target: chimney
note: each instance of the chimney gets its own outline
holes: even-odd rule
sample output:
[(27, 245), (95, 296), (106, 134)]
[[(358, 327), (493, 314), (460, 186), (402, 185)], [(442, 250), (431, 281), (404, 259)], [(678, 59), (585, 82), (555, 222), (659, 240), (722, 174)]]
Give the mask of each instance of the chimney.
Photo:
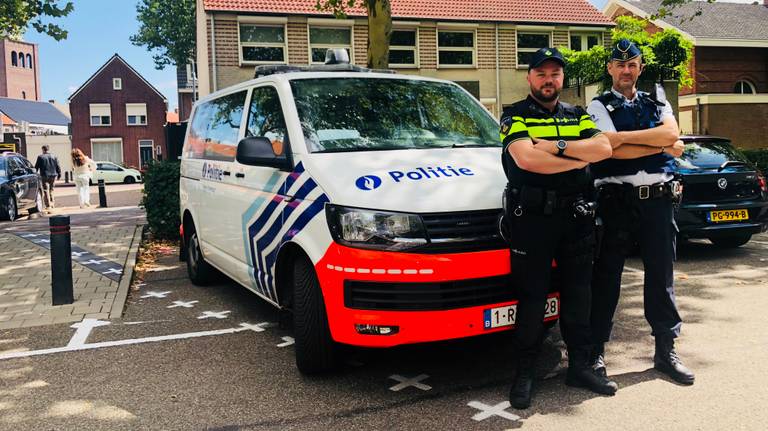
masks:
[[(50, 99), (49, 98), (48, 103), (54, 104), (55, 102), (55, 100), (54, 99)], [(767, 1), (768, 1), (768, 0), (765, 0)]]

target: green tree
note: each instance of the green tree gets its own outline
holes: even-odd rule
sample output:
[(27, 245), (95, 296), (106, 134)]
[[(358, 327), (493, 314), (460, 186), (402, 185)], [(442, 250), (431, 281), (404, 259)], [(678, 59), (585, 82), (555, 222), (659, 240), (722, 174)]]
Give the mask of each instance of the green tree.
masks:
[(64, 17), (74, 10), (73, 2), (67, 2), (63, 7), (59, 5), (59, 0), (0, 0), (0, 33), (5, 35), (14, 40), (19, 40), (30, 24), (38, 33), (46, 34), (58, 41), (67, 38), (68, 32), (56, 24), (43, 22), (44, 17), (57, 18)]
[(195, 55), (195, 0), (142, 0), (137, 6), (137, 18), (140, 23), (140, 27), (138, 33), (130, 37), (130, 41), (137, 46), (145, 46), (149, 52), (155, 51), (152, 56), (157, 69), (163, 69), (168, 65), (182, 66), (188, 63)]
[[(653, 14), (648, 18), (651, 20), (662, 19), (673, 15), (674, 10), (680, 7), (693, 2), (695, 0), (662, 0), (655, 14)], [(678, 17), (681, 21), (688, 20), (692, 20), (703, 13), (700, 5), (690, 16), (682, 16)], [(713, 3), (717, 0), (706, 0), (707, 3)]]
[(392, 30), (391, 5), (390, 0), (317, 0), (316, 7), (318, 10), (331, 12), (338, 18), (345, 18), (347, 10), (354, 7), (362, 7), (366, 8), (368, 20), (368, 31), (367, 64), (368, 68), (383, 69), (388, 68), (390, 38)]

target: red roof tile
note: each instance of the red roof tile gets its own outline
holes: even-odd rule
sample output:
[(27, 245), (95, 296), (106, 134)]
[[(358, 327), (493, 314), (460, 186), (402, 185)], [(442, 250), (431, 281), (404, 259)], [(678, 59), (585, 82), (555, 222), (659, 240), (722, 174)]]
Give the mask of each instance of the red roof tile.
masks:
[[(613, 25), (612, 21), (599, 11), (586, 0), (391, 0), (393, 18), (405, 18), (474, 21), (507, 22), (525, 23), (530, 22), (595, 24), (600, 25)], [(270, 14), (313, 15), (330, 15), (315, 9), (316, 0), (203, 0), (205, 11), (256, 12)], [(348, 16), (366, 16), (364, 8), (354, 8), (349, 10)]]

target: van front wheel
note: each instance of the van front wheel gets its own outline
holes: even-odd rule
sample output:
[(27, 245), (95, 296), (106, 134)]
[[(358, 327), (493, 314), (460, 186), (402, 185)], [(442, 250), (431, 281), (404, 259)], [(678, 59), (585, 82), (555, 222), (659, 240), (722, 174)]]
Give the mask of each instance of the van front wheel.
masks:
[(187, 248), (187, 269), (188, 275), (192, 283), (198, 286), (207, 286), (213, 279), (214, 270), (204, 259), (201, 250), (198, 237), (196, 231), (192, 230), (186, 242)]
[(314, 374), (330, 371), (337, 365), (338, 347), (331, 337), (326, 310), (320, 285), (317, 276), (311, 263), (308, 258), (300, 257), (295, 262), (293, 270), (294, 298), (293, 312), (295, 339), (295, 351), (297, 368), (304, 374)]

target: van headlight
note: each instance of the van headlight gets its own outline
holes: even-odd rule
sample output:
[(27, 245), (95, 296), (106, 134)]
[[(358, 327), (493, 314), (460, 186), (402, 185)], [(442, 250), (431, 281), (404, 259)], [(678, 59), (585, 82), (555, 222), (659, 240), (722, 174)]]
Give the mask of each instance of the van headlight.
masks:
[(396, 251), (418, 247), (427, 244), (427, 237), (421, 217), (415, 214), (400, 213), (361, 209), (345, 207), (334, 205), (326, 205), (326, 214), (330, 230), (334, 240), (338, 243), (352, 247)]

